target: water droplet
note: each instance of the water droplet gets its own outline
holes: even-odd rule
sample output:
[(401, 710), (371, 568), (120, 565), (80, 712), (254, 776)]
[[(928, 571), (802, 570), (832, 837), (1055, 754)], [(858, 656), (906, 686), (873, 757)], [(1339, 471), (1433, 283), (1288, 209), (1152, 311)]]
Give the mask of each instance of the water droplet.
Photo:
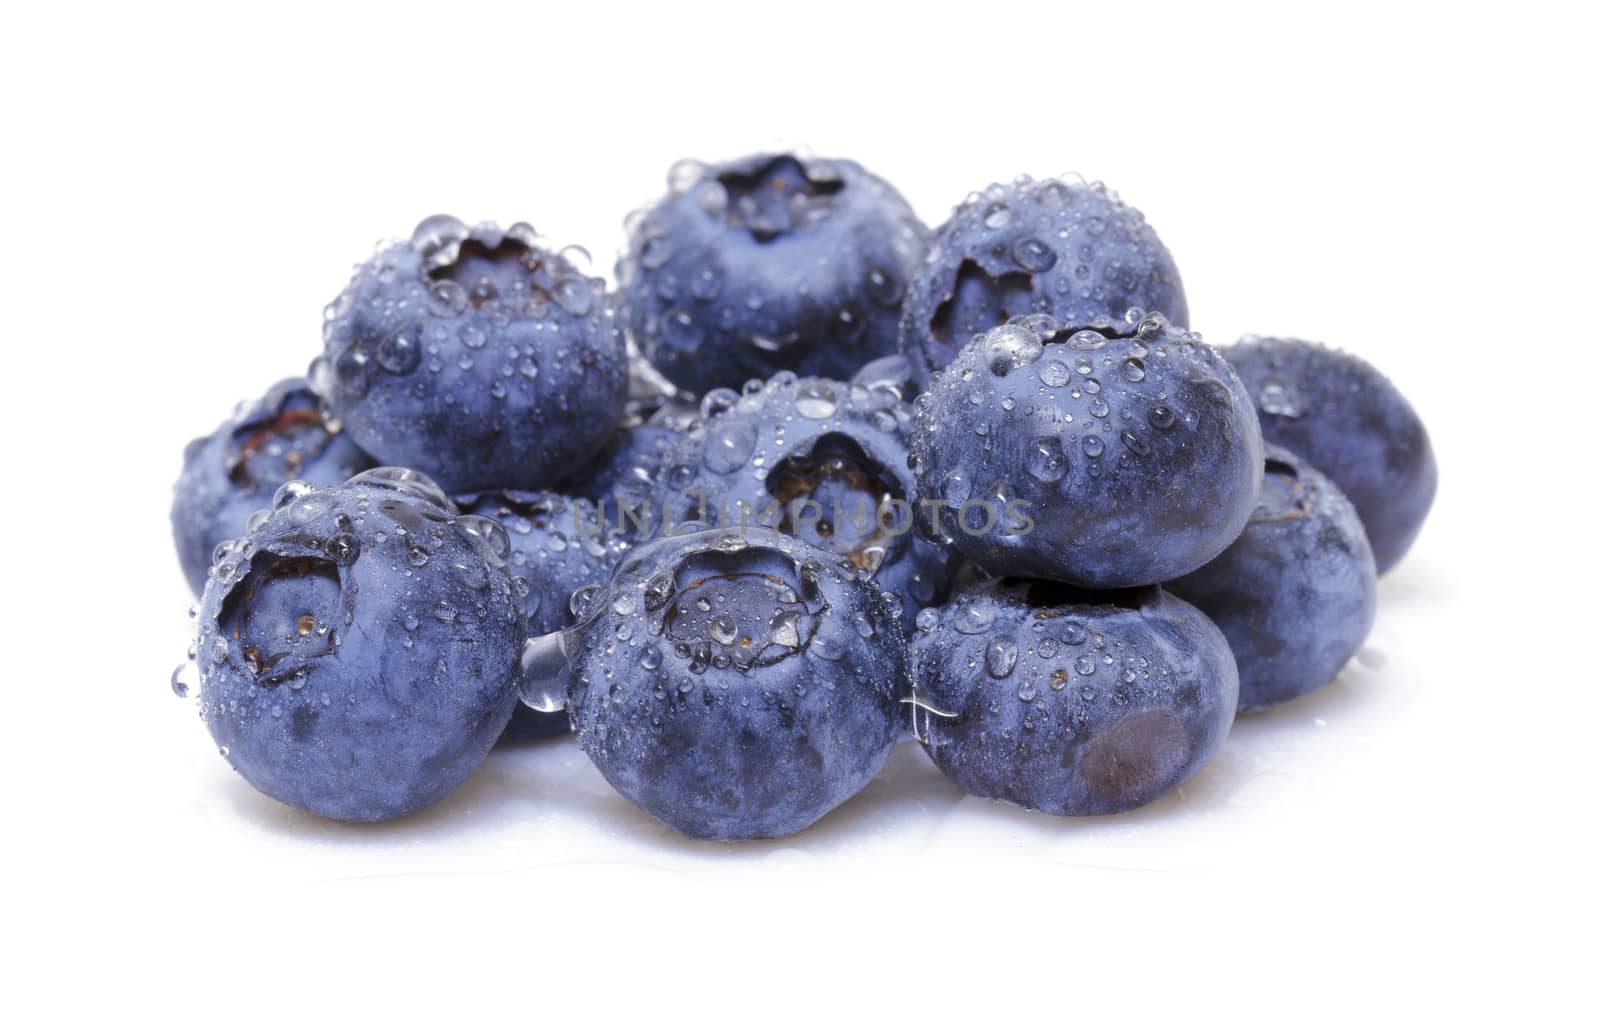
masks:
[(1015, 324), (1006, 324), (990, 332), (985, 341), (985, 359), (991, 373), (998, 377), (1004, 377), (1015, 369), (1030, 364), (1039, 358), (1043, 351), (1043, 346), (1036, 334), (1025, 327)]
[(1096, 330), (1084, 329), (1074, 333), (1068, 338), (1066, 343), (1069, 348), (1082, 351), (1090, 351), (1102, 348), (1108, 343), (1105, 336)]
[(992, 626), (995, 619), (995, 611), (986, 605), (968, 604), (959, 605), (955, 613), (952, 623), (955, 629), (961, 633), (971, 635), (984, 633)]
[(519, 695), (524, 704), (540, 712), (554, 712), (562, 710), (567, 704), (566, 687), (569, 665), (562, 633), (558, 632), (528, 639), (522, 651), (518, 683)]
[(673, 163), (668, 170), (667, 180), (670, 188), (677, 193), (687, 192), (708, 175), (708, 167), (704, 162), (691, 158), (684, 158)]
[(639, 257), (639, 263), (645, 270), (657, 270), (671, 258), (671, 247), (665, 239), (658, 237), (646, 239), (641, 249)]
[(1124, 379), (1136, 383), (1142, 381), (1146, 375), (1146, 368), (1142, 360), (1135, 358), (1127, 358), (1121, 365), (1121, 373)]
[(408, 374), (414, 371), (420, 363), (422, 354), (420, 345), (408, 334), (402, 332), (391, 335), (383, 340), (378, 346), (375, 358), (377, 363), (384, 371), (398, 376)]
[(870, 298), (881, 307), (892, 309), (899, 305), (904, 296), (905, 286), (901, 279), (893, 272), (885, 269), (873, 268), (867, 274), (867, 291)]
[(985, 668), (989, 675), (997, 679), (1003, 679), (1009, 676), (1014, 669), (1018, 658), (1018, 649), (1016, 643), (1006, 637), (994, 636), (986, 645), (984, 658)]
[(1009, 207), (1003, 204), (997, 204), (990, 207), (986, 213), (983, 222), (986, 227), (992, 229), (1001, 229), (1011, 222), (1012, 216)]
[(702, 340), (701, 332), (690, 312), (681, 309), (668, 312), (662, 319), (660, 331), (662, 341), (670, 347), (683, 351), (691, 351), (697, 348)]
[(1081, 445), (1086, 455), (1093, 459), (1098, 457), (1104, 452), (1104, 440), (1097, 434), (1085, 434), (1081, 440)]
[(606, 590), (604, 585), (596, 583), (583, 586), (574, 590), (569, 599), (569, 610), (577, 623), (584, 623), (598, 610)]
[(824, 419), (833, 415), (837, 409), (837, 400), (832, 386), (824, 380), (810, 380), (801, 385), (796, 395), (795, 406), (796, 412), (807, 419)]
[(1028, 445), (1025, 457), (1025, 468), (1030, 475), (1041, 481), (1052, 482), (1061, 480), (1066, 474), (1068, 466), (1059, 437), (1051, 435), (1034, 438)]
[(1270, 380), (1265, 383), (1258, 396), (1258, 405), (1262, 412), (1272, 415), (1293, 418), (1301, 417), (1303, 411), (1297, 398), (1291, 390), (1280, 381)]
[(1060, 387), (1065, 385), (1071, 380), (1071, 369), (1064, 363), (1055, 359), (1046, 359), (1040, 365), (1039, 372), (1040, 380), (1046, 385), (1052, 387)]
[(1017, 263), (1025, 269), (1037, 273), (1049, 270), (1057, 262), (1057, 254), (1046, 242), (1034, 237), (1027, 237), (1017, 241), (1013, 248), (1013, 256)]
[(1149, 422), (1155, 429), (1164, 431), (1170, 429), (1175, 425), (1176, 415), (1172, 409), (1164, 405), (1157, 405), (1150, 410), (1148, 417)]
[(338, 532), (328, 539), (324, 546), (325, 553), (337, 563), (341, 565), (348, 565), (355, 562), (360, 553), (360, 542), (354, 534), (347, 532)]
[(703, 458), (707, 468), (718, 473), (731, 473), (745, 466), (758, 440), (758, 430), (754, 423), (746, 419), (729, 417), (715, 420), (707, 430)]
[(555, 300), (562, 308), (576, 316), (586, 315), (592, 307), (594, 299), (594, 288), (587, 279), (579, 276), (571, 276), (560, 279), (555, 283), (552, 293)]
[(777, 615), (769, 625), (772, 643), (788, 649), (798, 648), (800, 643), (799, 624), (799, 613), (795, 611), (786, 611)]
[(189, 696), (195, 672), (194, 663), (186, 660), (175, 668), (170, 677), (170, 685), (173, 692), (177, 697), (184, 698)]

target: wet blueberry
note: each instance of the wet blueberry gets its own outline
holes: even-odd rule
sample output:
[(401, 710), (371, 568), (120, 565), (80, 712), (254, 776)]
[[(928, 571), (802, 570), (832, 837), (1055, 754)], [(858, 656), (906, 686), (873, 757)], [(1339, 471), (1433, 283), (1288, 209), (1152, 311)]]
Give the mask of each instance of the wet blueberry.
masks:
[(1085, 326), (1114, 325), (1130, 307), (1161, 311), (1176, 324), (1187, 325), (1188, 311), (1182, 283), (1171, 255), (1139, 211), (1127, 205), (1101, 183), (1022, 177), (1009, 184), (996, 184), (967, 198), (931, 236), (924, 265), (912, 279), (902, 313), (899, 342), (920, 380), (950, 363), (970, 338), (1019, 315), (1043, 314)]
[(633, 550), (567, 642), (571, 660), (567, 694), (579, 743), (612, 785), (642, 808), (691, 837), (712, 839), (784, 836), (804, 828), (861, 789), (885, 763), (899, 730), (907, 681), (907, 651), (895, 610), (850, 562), (776, 532), (710, 530), (654, 541)]
[(916, 401), (916, 426), (910, 444), (920, 497), (930, 510), (923, 526), (993, 573), (1043, 578), (1102, 588), (1144, 586), (1183, 575), (1215, 557), (1237, 537), (1252, 511), (1262, 471), (1261, 440), (1253, 408), (1232, 369), (1197, 337), (1153, 313), (1109, 327), (1090, 328), (1041, 316), (1019, 318), (974, 339)]
[(409, 241), (386, 247), (356, 271), (348, 287), (326, 310), (323, 355), (312, 365), (311, 380), (360, 446), (382, 461), (426, 471), (452, 492), (492, 487), (548, 487), (598, 452), (612, 435), (626, 397), (627, 365), (620, 327), (601, 279), (590, 277), (566, 255), (542, 248), (526, 224), (503, 231), (490, 224), (470, 229), (452, 217), (433, 217), (421, 223)]
[(629, 329), (646, 356), (674, 383), (696, 393), (783, 371), (846, 378), (868, 361), (895, 351), (900, 307), (908, 279), (921, 257), (926, 230), (894, 188), (851, 161), (814, 159), (787, 154), (761, 154), (709, 167), (688, 160), (673, 167), (669, 195), (630, 222), (630, 246), (618, 269)]
[(1238, 373), (1258, 411), (1264, 439), (1300, 455), (1340, 488), (1360, 515), (1380, 574), (1396, 565), (1414, 541), (1430, 509), (1437, 489), (1438, 470), (1428, 434), (1415, 409), (1388, 379), (1362, 359), (1318, 344), (1295, 339), (1250, 337), (1220, 351)]
[(727, 528), (748, 524), (776, 529), (849, 560), (900, 603), (903, 626), (909, 631), (918, 610), (942, 599), (955, 553), (913, 532), (915, 480), (906, 463), (911, 411), (901, 398), (910, 380), (903, 357), (891, 356), (865, 367), (851, 382), (799, 377), (783, 371), (765, 382), (751, 381), (741, 393), (716, 389), (702, 403), (703, 418), (662, 459), (667, 509), (679, 522), (694, 518)]
[[(627, 545), (602, 517), (600, 509), (586, 500), (545, 492), (494, 491), (456, 497), (456, 502), (464, 512), (491, 520), (503, 526), (511, 548), (507, 564), (514, 592), (520, 597), (529, 637), (547, 634), (573, 626), (572, 595), (581, 589), (606, 582)], [(566, 712), (540, 712), (519, 703), (502, 739), (517, 742), (564, 734), (571, 730)]]
[(279, 486), (296, 479), (320, 486), (339, 483), (374, 464), (342, 431), (302, 379), (289, 379), (278, 383), (256, 402), (241, 404), (225, 424), (186, 447), (182, 472), (174, 490), (171, 518), (180, 564), (196, 595), (202, 593), (217, 545), (244, 535), (250, 514), (268, 506)]
[(516, 702), (516, 673), (526, 628), (505, 567), (510, 543), (498, 524), (459, 513), (431, 481), (413, 471), (379, 467), (326, 490), (287, 487), (244, 537), (221, 548), (198, 612), (195, 654), (201, 670), (200, 714), (225, 757), (256, 789), (290, 805), (339, 820), (376, 821), (400, 817), (439, 800), (467, 778), (499, 736)]
[(1197, 609), (1157, 588), (1094, 593), (1039, 581), (994, 580), (961, 592), (950, 605), (924, 613), (913, 646), (914, 693), (910, 707), (913, 731), (942, 772), (969, 792), (1062, 816), (1121, 812), (1147, 803), (1185, 782), (1206, 762), (1226, 738), (1234, 716), (1239, 685), (1234, 660), (1220, 631)]
[(1376, 609), (1376, 572), (1372, 554), (1355, 509), (1332, 482), (1289, 451), (1267, 446), (1265, 476), (1256, 509), (1241, 536), (1218, 557), (1197, 570), (1167, 585), (1173, 593), (1195, 605), (1221, 628), (1239, 664), (1241, 710), (1256, 709), (1292, 699), (1330, 682), (1360, 647), (1372, 626)]

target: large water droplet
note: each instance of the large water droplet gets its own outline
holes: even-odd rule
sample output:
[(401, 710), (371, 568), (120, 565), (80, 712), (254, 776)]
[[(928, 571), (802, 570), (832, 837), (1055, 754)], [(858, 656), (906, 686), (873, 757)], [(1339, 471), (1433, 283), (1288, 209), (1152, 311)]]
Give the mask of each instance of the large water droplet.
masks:
[(837, 409), (837, 400), (832, 386), (824, 381), (814, 380), (803, 383), (797, 392), (795, 403), (796, 412), (809, 419), (824, 419), (833, 415)]
[(1068, 466), (1059, 437), (1051, 435), (1036, 438), (1029, 442), (1025, 457), (1025, 468), (1030, 475), (1041, 481), (1052, 482), (1061, 480), (1066, 474)]
[(560, 711), (567, 706), (566, 691), (569, 665), (563, 633), (557, 632), (528, 639), (522, 651), (518, 684), (519, 695), (523, 703), (535, 710), (548, 713)]
[(996, 636), (990, 639), (985, 649), (984, 660), (985, 668), (989, 675), (997, 679), (1003, 679), (1009, 676), (1014, 669), (1018, 658), (1018, 649), (1016, 643), (1006, 637)]

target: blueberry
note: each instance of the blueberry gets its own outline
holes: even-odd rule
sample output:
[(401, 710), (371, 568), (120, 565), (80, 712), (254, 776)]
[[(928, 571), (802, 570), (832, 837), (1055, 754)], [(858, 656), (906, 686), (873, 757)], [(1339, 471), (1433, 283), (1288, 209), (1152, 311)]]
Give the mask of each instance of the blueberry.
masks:
[[(511, 548), (507, 566), (515, 592), (521, 599), (529, 636), (550, 634), (573, 625), (570, 597), (582, 588), (607, 582), (626, 545), (609, 530), (595, 504), (549, 492), (495, 491), (456, 497), (462, 511), (494, 521), (504, 528)], [(517, 742), (564, 734), (571, 730), (566, 712), (541, 712), (519, 704), (505, 733), (506, 740)]]
[(1289, 700), (1330, 682), (1360, 647), (1373, 624), (1376, 608), (1376, 572), (1370, 547), (1354, 508), (1332, 482), (1289, 451), (1268, 445), (1258, 506), (1241, 536), (1218, 557), (1197, 570), (1167, 585), (1171, 592), (1195, 605), (1223, 631), (1239, 665), (1241, 710), (1256, 709)]
[(702, 418), (663, 459), (668, 511), (679, 522), (704, 515), (705, 522), (731, 528), (747, 523), (776, 529), (851, 561), (900, 603), (904, 629), (909, 632), (918, 610), (943, 598), (952, 552), (913, 533), (915, 481), (907, 466), (906, 440), (912, 413), (900, 397), (909, 377), (904, 358), (894, 355), (868, 365), (849, 383), (779, 372), (766, 382), (751, 381), (741, 394), (718, 388), (702, 399)]
[(864, 363), (895, 351), (900, 307), (908, 279), (921, 259), (926, 230), (895, 189), (852, 162), (767, 153), (709, 167), (690, 160), (679, 163), (669, 176), (670, 193), (647, 212), (631, 217), (629, 250), (617, 267), (629, 329), (646, 356), (674, 383), (697, 393), (786, 370), (808, 375), (848, 377)]
[(985, 582), (959, 594), (949, 606), (923, 612), (912, 648), (914, 691), (911, 707), (914, 734), (941, 770), (968, 792), (1059, 815), (1111, 814), (1148, 803), (1190, 778), (1223, 743), (1234, 717), (1239, 685), (1235, 662), (1220, 631), (1194, 607), (1156, 588), (1089, 593), (1059, 584), (1011, 579)]
[(697, 413), (696, 407), (666, 401), (647, 414), (632, 411), (624, 417), (623, 424), (600, 454), (563, 484), (564, 490), (600, 505), (609, 523), (616, 526), (618, 504), (623, 501), (635, 506), (651, 502), (655, 496), (663, 460), (671, 447), (680, 440)]
[(199, 609), (195, 655), (200, 665), (200, 713), (225, 758), (258, 790), (295, 807), (340, 820), (379, 821), (406, 815), (440, 799), (465, 779), (501, 734), (516, 701), (516, 674), (526, 631), (505, 565), (510, 546), (504, 530), (490, 520), (460, 514), (431, 481), (413, 471), (379, 467), (326, 490), (299, 483), (287, 484), (245, 537), (222, 547)]
[(922, 525), (995, 574), (1043, 578), (1102, 588), (1149, 585), (1182, 575), (1214, 558), (1237, 537), (1251, 514), (1262, 473), (1262, 444), (1254, 411), (1232, 369), (1196, 336), (1151, 314), (1099, 330), (1038, 315), (1016, 319), (973, 340), (915, 402), (917, 413), (911, 447), (919, 493), (929, 514)]
[(374, 464), (370, 457), (356, 447), (329, 416), (303, 379), (289, 379), (278, 383), (254, 403), (241, 403), (229, 420), (208, 436), (194, 440), (185, 450), (183, 470), (175, 488), (171, 517), (180, 564), (196, 596), (202, 592), (218, 544), (244, 535), (250, 514), (269, 505), (279, 485), (298, 478), (319, 486), (339, 483)]
[(1365, 360), (1318, 344), (1294, 339), (1248, 337), (1220, 352), (1235, 368), (1257, 406), (1264, 439), (1298, 454), (1334, 482), (1353, 504), (1363, 523), (1380, 575), (1398, 563), (1418, 535), (1435, 497), (1438, 471), (1428, 434), (1414, 408), (1391, 382)]
[(469, 229), (456, 219), (441, 216), (422, 221), (409, 241), (390, 246), (359, 267), (345, 291), (326, 311), (324, 354), (313, 364), (311, 378), (359, 445), (380, 460), (430, 473), (451, 493), (493, 487), (536, 488), (548, 486), (597, 453), (614, 431), (627, 393), (627, 361), (619, 324), (602, 279), (588, 277), (563, 254), (541, 249), (531, 228), (519, 224), (503, 232), (489, 224)]
[(860, 790), (884, 764), (898, 735), (908, 678), (907, 651), (894, 609), (852, 563), (773, 531), (709, 530), (661, 539), (639, 547), (623, 560), (607, 592), (594, 598), (591, 612), (567, 639), (571, 660), (567, 700), (580, 744), (612, 786), (644, 809), (689, 837), (712, 839), (783, 836), (800, 830)]
[(1139, 211), (1128, 206), (1102, 184), (1022, 177), (1009, 184), (996, 184), (967, 198), (931, 236), (926, 262), (910, 284), (902, 312), (900, 344), (920, 379), (950, 363), (971, 337), (1021, 315), (1040, 313), (1086, 326), (1114, 323), (1130, 308), (1162, 311), (1174, 324), (1187, 325), (1188, 310), (1181, 279), (1171, 255)]

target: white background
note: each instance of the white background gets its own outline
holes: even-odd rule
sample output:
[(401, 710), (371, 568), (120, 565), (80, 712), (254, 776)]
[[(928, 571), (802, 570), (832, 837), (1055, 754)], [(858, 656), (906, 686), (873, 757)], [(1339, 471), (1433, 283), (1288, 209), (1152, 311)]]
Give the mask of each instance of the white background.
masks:
[[(750, 3), (720, 6), (466, 5), (70, 9), (13, 5), (0, 28), (5, 197), (5, 591), (3, 1017), (20, 1022), (94, 1006), (180, 1019), (393, 1014), (446, 1020), (606, 1018), (639, 1007), (658, 1017), (1046, 1020), (1378, 1017), (1463, 1011), (1550, 1020), (1593, 1006), (1595, 665), (1594, 660), (1595, 83), (1592, 28), (1528, 2), (1499, 9), (1272, 5), (1253, 8), (976, 4), (882, 14), (866, 5)], [(897, 184), (930, 224), (989, 180), (1074, 170), (1109, 182), (1149, 217), (1179, 259), (1196, 327), (1219, 343), (1245, 332), (1300, 334), (1358, 351), (1400, 383), (1430, 424), (1443, 474), (1434, 516), (1408, 560), (1381, 583), (1378, 627), (1357, 663), (1320, 695), (1240, 724), (1223, 753), (1179, 794), (1115, 820), (1058, 820), (963, 797), (909, 744), (858, 799), (794, 839), (724, 848), (682, 841), (611, 793), (570, 742), (494, 756), (462, 791), (414, 820), (363, 829), (313, 820), (259, 797), (231, 772), (166, 679), (187, 645), (186, 595), (166, 519), (182, 444), (317, 352), (321, 309), (374, 244), (433, 212), (534, 224), (553, 239), (586, 245), (609, 274), (626, 211), (657, 196), (676, 157), (727, 157), (778, 143), (856, 158)]]

